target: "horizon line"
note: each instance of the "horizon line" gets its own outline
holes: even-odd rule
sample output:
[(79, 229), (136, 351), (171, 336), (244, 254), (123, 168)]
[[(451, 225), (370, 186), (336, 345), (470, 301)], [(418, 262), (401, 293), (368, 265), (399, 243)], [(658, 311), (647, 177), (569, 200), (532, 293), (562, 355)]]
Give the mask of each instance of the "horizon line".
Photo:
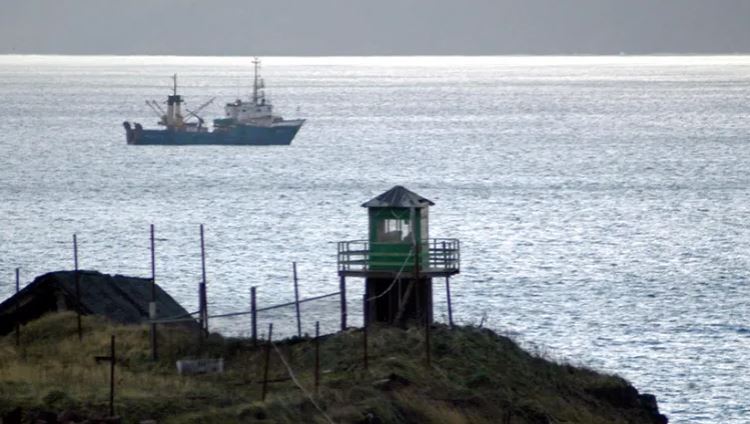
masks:
[(315, 58), (323, 58), (330, 57), (334, 58), (351, 57), (473, 57), (479, 58), (484, 57), (645, 57), (700, 57), (735, 56), (750, 56), (750, 52), (712, 53), (677, 53), (673, 52), (653, 53), (629, 53), (625, 52), (613, 53), (515, 53), (493, 54), (327, 54), (317, 55), (311, 54), (285, 55), (244, 55), (224, 54), (196, 55), (174, 54), (161, 54), (145, 53), (141, 54), (123, 53), (14, 53), (0, 52), (0, 56), (25, 56), (54, 57), (176, 57), (209, 57), (226, 58), (265, 57), (288, 58), (294, 57)]

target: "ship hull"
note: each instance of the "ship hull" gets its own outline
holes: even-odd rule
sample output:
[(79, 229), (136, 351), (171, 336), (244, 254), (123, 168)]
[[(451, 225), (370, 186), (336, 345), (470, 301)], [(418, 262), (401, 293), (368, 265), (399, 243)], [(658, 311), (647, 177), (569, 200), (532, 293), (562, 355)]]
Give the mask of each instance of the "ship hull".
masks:
[(239, 125), (229, 128), (216, 130), (209, 132), (178, 131), (167, 129), (143, 129), (137, 123), (133, 129), (129, 123), (125, 123), (126, 139), (128, 144), (137, 145), (263, 145), (290, 145), (305, 120), (294, 120), (268, 126)]

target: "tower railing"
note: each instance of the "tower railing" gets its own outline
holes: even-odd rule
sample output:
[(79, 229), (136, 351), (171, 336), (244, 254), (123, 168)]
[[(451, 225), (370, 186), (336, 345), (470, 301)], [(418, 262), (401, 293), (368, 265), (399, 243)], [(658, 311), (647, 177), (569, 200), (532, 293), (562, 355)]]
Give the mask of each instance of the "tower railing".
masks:
[[(337, 261), (339, 273), (360, 273), (372, 271), (385, 271), (409, 273), (413, 272), (415, 255), (413, 245), (409, 243), (392, 243), (381, 242), (372, 243), (367, 240), (338, 241), (338, 250)], [(458, 273), (460, 269), (460, 243), (458, 239), (442, 238), (421, 239), (419, 246), (418, 260), (420, 272), (429, 273)]]

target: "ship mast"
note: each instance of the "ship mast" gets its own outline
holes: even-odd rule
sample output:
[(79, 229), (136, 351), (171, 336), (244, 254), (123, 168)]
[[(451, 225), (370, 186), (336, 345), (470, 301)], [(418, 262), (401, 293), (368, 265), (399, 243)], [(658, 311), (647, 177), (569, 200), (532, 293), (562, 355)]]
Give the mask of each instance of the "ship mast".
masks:
[(253, 61), (254, 69), (254, 76), (253, 95), (252, 100), (253, 98), (253, 104), (256, 105), (258, 104), (259, 94), (259, 71), (260, 61), (256, 56)]
[(183, 101), (181, 97), (177, 93), (177, 73), (172, 76), (173, 82), (173, 95), (167, 97), (167, 112), (165, 116), (164, 123), (167, 127), (181, 127), (183, 124), (183, 117), (181, 111), (181, 104)]
[(252, 98), (253, 104), (257, 106), (265, 104), (265, 95), (262, 89), (264, 88), (264, 84), (263, 80), (260, 76), (260, 61), (256, 56), (253, 61), (254, 69), (254, 75), (253, 94)]

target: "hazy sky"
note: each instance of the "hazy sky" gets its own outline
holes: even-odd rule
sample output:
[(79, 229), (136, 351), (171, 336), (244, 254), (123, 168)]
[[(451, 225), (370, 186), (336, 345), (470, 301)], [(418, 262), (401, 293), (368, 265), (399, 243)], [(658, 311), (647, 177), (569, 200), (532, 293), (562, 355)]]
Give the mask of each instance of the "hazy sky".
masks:
[(126, 0), (0, 0), (0, 53), (141, 54), (210, 55), (371, 55), (406, 54), (580, 54), (655, 53), (750, 53), (750, 0), (369, 0)]

